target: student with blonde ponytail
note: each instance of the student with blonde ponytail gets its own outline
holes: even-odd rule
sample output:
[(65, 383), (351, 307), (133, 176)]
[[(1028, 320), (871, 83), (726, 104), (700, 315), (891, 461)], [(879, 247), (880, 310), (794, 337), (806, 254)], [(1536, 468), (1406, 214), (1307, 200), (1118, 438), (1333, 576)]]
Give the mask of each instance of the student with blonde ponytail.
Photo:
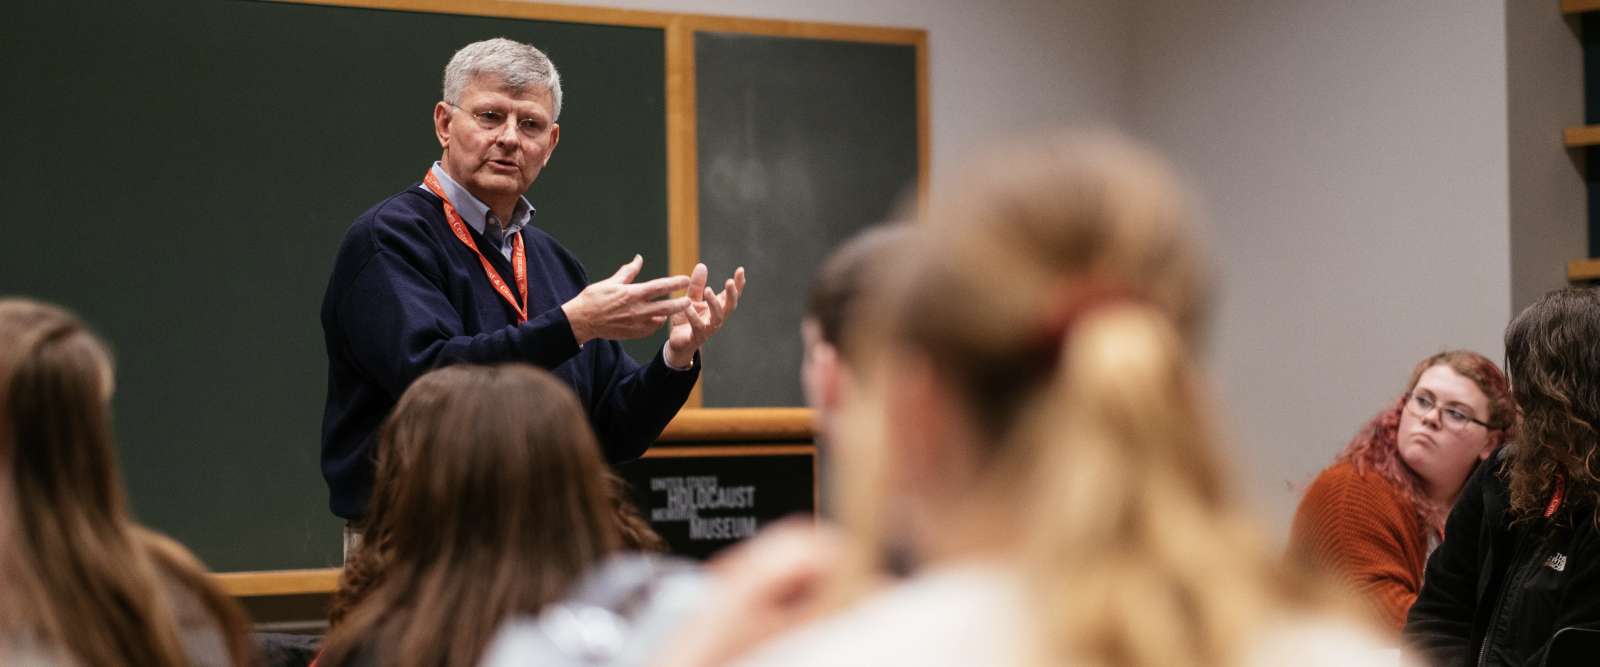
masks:
[(89, 667), (121, 665), (251, 665), (254, 654), (240, 609), (210, 582), (199, 563), (181, 546), (132, 522), (116, 465), (111, 429), (112, 365), (104, 345), (72, 315), (56, 307), (20, 299), (0, 299), (0, 664), (57, 664)]
[[(847, 554), (834, 566), (801, 559), (787, 572), (736, 555), (722, 569), (728, 603), (709, 612), (666, 665), (1081, 665), (1173, 667), (1269, 664), (1324, 665), (1395, 665), (1362, 628), (1337, 619), (1325, 591), (1288, 571), (1258, 538), (1233, 497), (1214, 434), (1205, 381), (1192, 359), (1208, 304), (1207, 275), (1175, 183), (1162, 162), (1113, 135), (1067, 134), (1033, 142), (963, 169), (964, 182), (941, 192), (867, 299), (851, 339), (862, 359), (837, 444)], [(839, 591), (844, 607), (747, 653), (739, 643), (759, 640), (746, 626), (783, 627), (818, 611), (812, 600), (827, 590)], [(909, 557), (911, 573), (897, 582), (886, 579), (888, 553)], [(697, 637), (706, 627), (726, 638), (719, 644)]]

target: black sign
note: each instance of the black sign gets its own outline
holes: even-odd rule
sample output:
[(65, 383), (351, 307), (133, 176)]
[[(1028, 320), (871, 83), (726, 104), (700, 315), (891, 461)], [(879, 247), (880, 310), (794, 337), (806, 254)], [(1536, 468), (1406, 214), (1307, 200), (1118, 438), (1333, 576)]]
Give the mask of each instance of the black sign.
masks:
[(702, 559), (727, 546), (752, 535), (772, 521), (797, 514), (810, 514), (813, 509), (813, 456), (808, 454), (672, 457), (646, 458), (620, 466), (617, 471), (631, 486), (632, 495), (645, 518), (667, 542), (674, 554)]

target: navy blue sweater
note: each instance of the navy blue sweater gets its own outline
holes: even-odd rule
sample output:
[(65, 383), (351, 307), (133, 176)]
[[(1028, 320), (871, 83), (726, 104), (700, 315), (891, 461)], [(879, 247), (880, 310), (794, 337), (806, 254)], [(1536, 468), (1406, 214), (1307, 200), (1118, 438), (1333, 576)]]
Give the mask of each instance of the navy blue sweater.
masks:
[[(659, 354), (645, 367), (634, 362), (614, 340), (592, 340), (579, 348), (561, 306), (589, 283), (579, 261), (547, 234), (529, 225), (522, 230), (527, 256), (529, 321), (518, 325), (514, 309), (493, 288), (475, 254), (455, 237), (446, 222), (441, 199), (415, 185), (375, 205), (356, 219), (342, 242), (320, 312), (330, 369), (322, 432), (321, 467), (329, 488), (332, 512), (351, 521), (363, 516), (372, 489), (376, 432), (409, 384), (429, 370), (454, 363), (526, 362), (550, 370), (574, 389), (588, 413), (607, 459), (615, 463), (639, 457), (683, 405), (698, 376), (699, 356), (692, 371), (673, 371)], [(475, 231), (472, 237), (514, 291), (516, 283), (510, 264)]]

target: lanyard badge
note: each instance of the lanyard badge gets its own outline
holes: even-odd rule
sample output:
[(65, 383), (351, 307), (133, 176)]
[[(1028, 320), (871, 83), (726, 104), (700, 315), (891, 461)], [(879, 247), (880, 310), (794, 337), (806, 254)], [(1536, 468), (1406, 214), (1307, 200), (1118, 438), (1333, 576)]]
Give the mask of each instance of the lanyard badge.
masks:
[(442, 200), (446, 218), (456, 238), (477, 256), (485, 273), (494, 289), (516, 312), (519, 324), (528, 321), (527, 304), (527, 276), (525, 247), (522, 234), (515, 234), (513, 241), (513, 254), (511, 260), (520, 300), (515, 297), (510, 288), (472, 240), (466, 224), (455, 207), (445, 194), (438, 180), (430, 168), (423, 181), (427, 188)]

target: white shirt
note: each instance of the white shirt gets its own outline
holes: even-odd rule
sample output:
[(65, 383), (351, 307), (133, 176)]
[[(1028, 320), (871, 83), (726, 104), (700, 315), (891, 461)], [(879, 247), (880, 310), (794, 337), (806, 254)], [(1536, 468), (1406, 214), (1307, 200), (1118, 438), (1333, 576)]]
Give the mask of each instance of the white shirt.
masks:
[[(886, 665), (1010, 667), (1025, 665), (1026, 631), (1031, 628), (1021, 582), (1000, 567), (969, 565), (931, 570), (870, 598), (852, 608), (779, 637), (737, 662), (737, 667), (880, 667)], [(1409, 667), (1396, 648), (1384, 645), (1359, 627), (1336, 620), (1293, 616), (1263, 632), (1263, 640), (1240, 667)]]

